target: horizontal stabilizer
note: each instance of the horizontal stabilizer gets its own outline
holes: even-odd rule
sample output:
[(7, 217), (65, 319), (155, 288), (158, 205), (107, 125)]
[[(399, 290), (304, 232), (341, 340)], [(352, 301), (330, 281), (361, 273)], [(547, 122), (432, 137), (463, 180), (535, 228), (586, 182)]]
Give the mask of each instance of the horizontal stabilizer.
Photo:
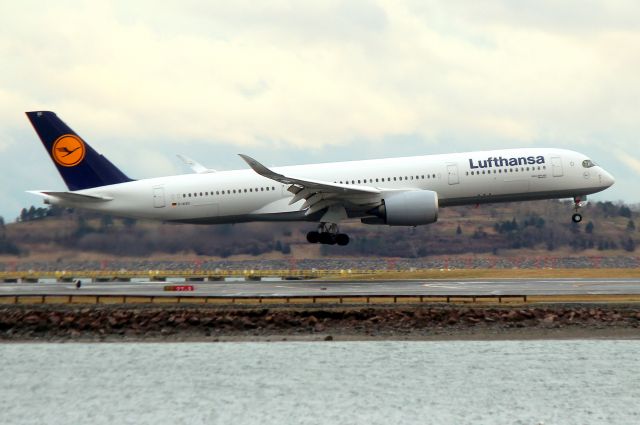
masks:
[(71, 192), (47, 191), (27, 191), (30, 193), (42, 196), (56, 198), (68, 202), (85, 203), (90, 202), (94, 203), (111, 201), (114, 198), (93, 195), (89, 195)]

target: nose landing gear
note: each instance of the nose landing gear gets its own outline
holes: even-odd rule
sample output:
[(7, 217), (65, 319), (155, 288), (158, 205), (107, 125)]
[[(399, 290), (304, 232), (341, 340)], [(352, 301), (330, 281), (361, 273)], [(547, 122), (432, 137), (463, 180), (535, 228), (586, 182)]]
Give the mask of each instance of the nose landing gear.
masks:
[(584, 206), (586, 198), (587, 197), (583, 198), (577, 196), (573, 198), (574, 204), (574, 213), (572, 216), (572, 221), (575, 223), (580, 223), (582, 220), (582, 216), (579, 212), (579, 209)]
[(312, 231), (307, 233), (307, 241), (310, 243), (319, 243), (323, 244), (344, 246), (348, 244), (350, 240), (348, 235), (343, 233), (339, 233), (338, 225), (334, 223), (321, 223), (318, 227), (318, 231)]

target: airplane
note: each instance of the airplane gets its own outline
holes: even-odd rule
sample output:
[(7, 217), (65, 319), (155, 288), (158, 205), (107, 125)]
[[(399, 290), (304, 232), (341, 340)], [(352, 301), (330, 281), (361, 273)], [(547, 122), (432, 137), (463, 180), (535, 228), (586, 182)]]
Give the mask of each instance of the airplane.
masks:
[(338, 229), (345, 220), (358, 219), (367, 225), (411, 226), (428, 225), (437, 221), (440, 207), (567, 198), (573, 198), (573, 223), (583, 221), (579, 211), (588, 195), (604, 190), (615, 183), (612, 175), (583, 154), (571, 150), (551, 148), (524, 148), (289, 166), (269, 168), (249, 156), (240, 154), (250, 169), (223, 171), (211, 170), (186, 157), (182, 157), (195, 173), (137, 180), (131, 179), (107, 159), (96, 151), (51, 111), (33, 111), (26, 114), (67, 186), (69, 191), (38, 190), (29, 192), (43, 197), (46, 204), (85, 209), (111, 215), (178, 223), (213, 224), (265, 221), (304, 221), (317, 223), (317, 229), (306, 234), (308, 242), (343, 246), (349, 244), (350, 237)]

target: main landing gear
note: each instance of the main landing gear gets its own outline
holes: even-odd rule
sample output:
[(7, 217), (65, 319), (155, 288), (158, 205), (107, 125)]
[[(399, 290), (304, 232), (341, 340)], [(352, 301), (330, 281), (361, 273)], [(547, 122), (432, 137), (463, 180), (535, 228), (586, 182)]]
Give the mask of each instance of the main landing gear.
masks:
[(343, 233), (339, 233), (338, 225), (334, 223), (321, 223), (318, 227), (318, 231), (312, 231), (307, 233), (307, 241), (310, 243), (317, 243), (333, 245), (338, 244), (336, 245), (344, 246), (348, 244), (350, 240), (348, 235)]
[(583, 201), (587, 198), (582, 198), (577, 196), (573, 198), (574, 204), (574, 213), (572, 216), (572, 221), (575, 223), (580, 223), (582, 220), (582, 215), (578, 212), (580, 208), (584, 205)]

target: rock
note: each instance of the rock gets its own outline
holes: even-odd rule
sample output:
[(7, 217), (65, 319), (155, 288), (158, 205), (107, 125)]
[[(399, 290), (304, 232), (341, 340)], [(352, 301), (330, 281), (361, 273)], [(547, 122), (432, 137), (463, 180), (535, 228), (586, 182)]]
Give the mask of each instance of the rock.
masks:
[(557, 319), (557, 315), (550, 313), (546, 315), (542, 321), (545, 323), (552, 323)]
[(527, 319), (533, 319), (535, 316), (535, 314), (530, 310), (523, 309), (518, 311), (519, 315)]
[(27, 324), (28, 325), (34, 325), (39, 323), (40, 321), (40, 316), (36, 314), (30, 314), (22, 319), (23, 323)]
[[(327, 335), (324, 339), (324, 341), (333, 341), (334, 339), (331, 335)], [(282, 339), (285, 340), (287, 339)]]

